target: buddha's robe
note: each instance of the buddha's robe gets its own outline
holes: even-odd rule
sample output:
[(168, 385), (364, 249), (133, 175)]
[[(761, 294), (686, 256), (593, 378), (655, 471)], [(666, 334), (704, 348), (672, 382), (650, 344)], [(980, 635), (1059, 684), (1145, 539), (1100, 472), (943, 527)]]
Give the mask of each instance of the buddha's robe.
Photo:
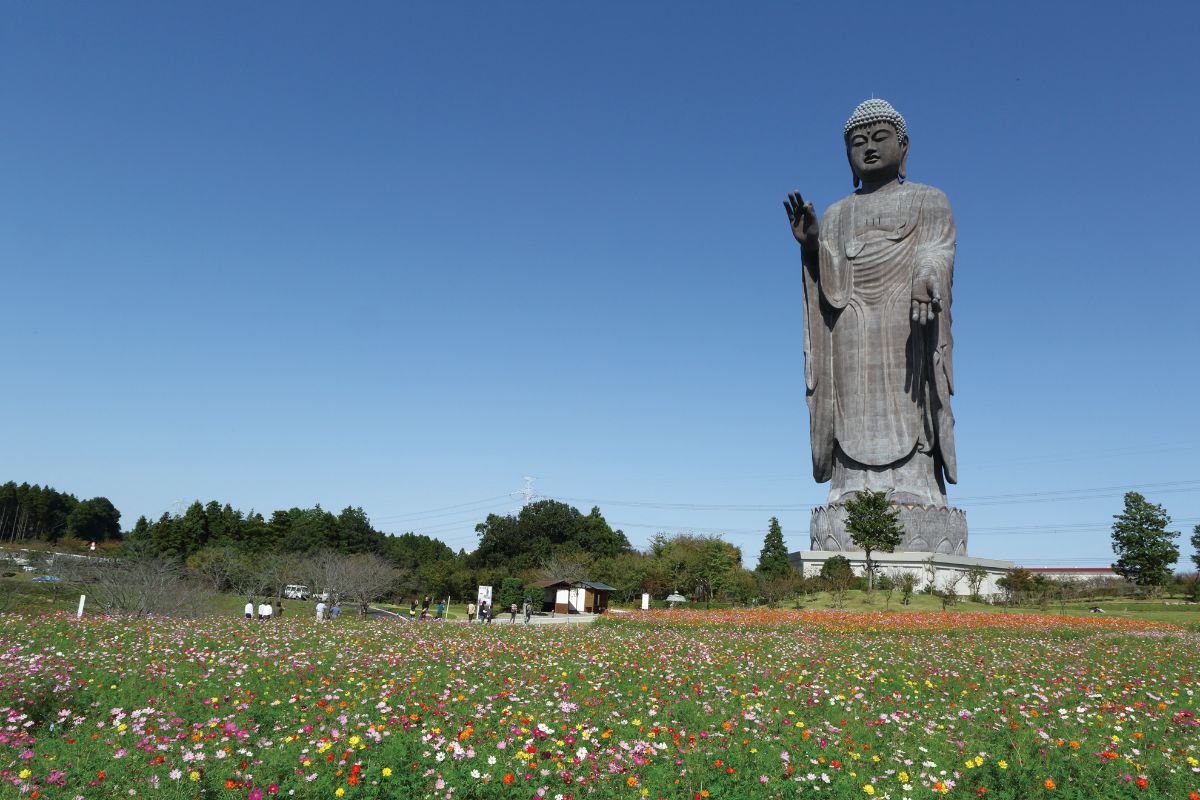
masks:
[[(869, 194), (856, 193), (834, 204), (821, 219), (818, 256), (805, 258), (804, 281), (806, 307), (805, 368), (814, 473), (817, 482), (832, 481), (830, 501), (849, 491), (878, 487), (919, 502), (945, 503), (944, 482), (956, 483), (956, 463), (950, 398), (953, 393), (952, 347), (950, 306), (955, 244), (954, 221), (946, 195), (934, 188), (914, 183), (896, 183)], [(910, 320), (914, 278), (930, 269), (940, 289), (941, 310), (925, 325)]]

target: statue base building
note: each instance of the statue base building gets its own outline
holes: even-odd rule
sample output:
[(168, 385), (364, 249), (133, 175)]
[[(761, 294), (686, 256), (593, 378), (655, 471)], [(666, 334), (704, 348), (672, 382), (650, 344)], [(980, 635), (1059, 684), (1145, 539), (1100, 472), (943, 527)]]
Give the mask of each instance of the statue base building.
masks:
[[(967, 525), (965, 511), (949, 506), (899, 504), (899, 521), (904, 531), (904, 537), (897, 550), (963, 556), (967, 555)], [(847, 516), (845, 503), (832, 503), (813, 508), (810, 524), (810, 546), (813, 551), (852, 551), (857, 549), (845, 527)]]
[[(994, 599), (1002, 594), (997, 581), (1015, 566), (1012, 562), (959, 555), (924, 552), (907, 552), (899, 550), (893, 553), (872, 553), (877, 575), (885, 575), (894, 578), (905, 572), (913, 574), (916, 579), (916, 590), (921, 591), (928, 587), (943, 590), (951, 590), (959, 596), (967, 596), (969, 592), (968, 572), (974, 567), (982, 567), (985, 573), (980, 583), (979, 594), (986, 599)], [(790, 564), (806, 577), (817, 577), (826, 560), (836, 556), (843, 556), (850, 562), (853, 573), (860, 576), (865, 575), (865, 554), (860, 550), (847, 550), (842, 552), (822, 551), (808, 551), (794, 552), (789, 555)]]

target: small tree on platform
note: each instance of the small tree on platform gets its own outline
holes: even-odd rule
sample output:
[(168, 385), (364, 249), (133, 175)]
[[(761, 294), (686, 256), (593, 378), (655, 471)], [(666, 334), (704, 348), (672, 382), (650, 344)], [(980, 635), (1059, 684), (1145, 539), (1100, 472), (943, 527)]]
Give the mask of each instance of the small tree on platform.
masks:
[(869, 593), (873, 590), (874, 563), (872, 559), (872, 552), (893, 552), (902, 540), (904, 531), (898, 520), (899, 511), (888, 499), (884, 492), (863, 491), (846, 503), (847, 515), (846, 530), (850, 533), (852, 542), (864, 551)]

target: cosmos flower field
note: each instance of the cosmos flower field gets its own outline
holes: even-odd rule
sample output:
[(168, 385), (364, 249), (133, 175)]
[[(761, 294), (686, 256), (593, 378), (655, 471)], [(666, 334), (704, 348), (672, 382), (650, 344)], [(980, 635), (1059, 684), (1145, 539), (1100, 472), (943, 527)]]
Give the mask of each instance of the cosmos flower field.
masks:
[(267, 623), (222, 619), (141, 621), (0, 616), (0, 797), (313, 798), (780, 798), (785, 797), (1200, 798), (1199, 637), (1171, 626), (1115, 620), (996, 614), (886, 614), (679, 611), (616, 616), (591, 626), (483, 626), (342, 619), (334, 626), (296, 617)]

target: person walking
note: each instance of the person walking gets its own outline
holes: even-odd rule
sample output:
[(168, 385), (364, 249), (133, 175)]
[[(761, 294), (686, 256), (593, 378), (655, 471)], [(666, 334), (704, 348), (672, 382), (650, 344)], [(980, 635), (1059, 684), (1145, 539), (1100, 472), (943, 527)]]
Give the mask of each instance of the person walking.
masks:
[(428, 618), (429, 611), (431, 603), (431, 599), (429, 595), (426, 595), (422, 602), (420, 619), (424, 620)]
[(436, 607), (435, 620), (441, 620), (445, 611), (445, 604), (443, 601), (439, 600)]
[(255, 607), (252, 598), (248, 598), (247, 602), (244, 608), (244, 614), (246, 619), (253, 619), (254, 617)]
[(510, 624), (515, 624), (518, 611), (518, 606), (516, 602), (512, 602), (510, 606)]
[(488, 602), (485, 600), (480, 602), (479, 615), (481, 624), (490, 624), (490, 608)]
[(318, 622), (323, 622), (325, 618), (326, 605), (323, 600), (318, 600), (316, 607), (316, 618)]
[(532, 613), (532, 604), (530, 598), (526, 597), (524, 602), (523, 611), (525, 624), (530, 624)]
[(474, 602), (469, 602), (467, 605), (467, 615), (469, 624), (474, 622), (476, 611), (476, 606)]

